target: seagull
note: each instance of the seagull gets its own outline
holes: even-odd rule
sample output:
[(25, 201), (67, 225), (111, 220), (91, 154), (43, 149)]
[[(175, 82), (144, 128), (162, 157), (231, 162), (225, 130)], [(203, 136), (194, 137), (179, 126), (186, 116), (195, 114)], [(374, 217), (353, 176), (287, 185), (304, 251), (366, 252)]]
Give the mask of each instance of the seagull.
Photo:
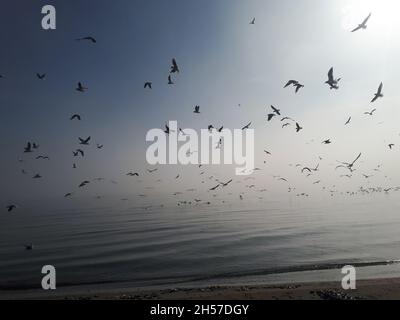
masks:
[(249, 124), (248, 124), (244, 127), (241, 129), (244, 130), (249, 129), (252, 123), (251, 121)]
[(223, 187), (229, 186), (228, 185), (233, 182), (233, 179), (231, 179), (231, 180), (225, 183), (221, 183), (219, 184)]
[(288, 120), (291, 121), (295, 121), (289, 117), (285, 117), (281, 119), (281, 122)]
[(81, 82), (78, 82), (78, 87), (75, 89), (80, 92), (84, 92), (89, 88), (84, 87)]
[(35, 174), (37, 175), (33, 176), (33, 179), (39, 179), (43, 177), (39, 174)]
[(93, 43), (97, 43), (96, 39), (94, 37), (90, 36), (86, 36), (86, 37), (76, 39), (76, 41), (91, 41)]
[(145, 90), (147, 88), (152, 89), (152, 82), (145, 82), (144, 86)]
[(159, 169), (152, 169), (154, 170), (148, 169), (148, 171), (147, 169), (148, 173), (153, 173), (157, 171)]
[(339, 89), (339, 88), (338, 84), (341, 79), (342, 78), (335, 79), (333, 73), (333, 67), (329, 70), (328, 75), (328, 79), (325, 83), (329, 85), (331, 90), (334, 89)]
[(172, 80), (171, 75), (168, 75), (168, 83), (169, 85), (173, 85), (174, 83)]
[(97, 149), (101, 149), (105, 146), (104, 145), (98, 144), (96, 145)]
[(89, 181), (83, 181), (79, 186), (79, 188), (81, 188), (85, 186), (91, 182)]
[(196, 114), (200, 114), (200, 106), (196, 105), (198, 106), (195, 106), (194, 114), (195, 113)]
[(286, 123), (282, 125), (282, 128), (284, 128), (291, 125), (290, 123)]
[(378, 98), (382, 98), (383, 96), (382, 91), (383, 87), (383, 83), (381, 82), (379, 86), (378, 90), (374, 97), (371, 101), (371, 103), (375, 102)]
[(253, 18), (250, 23), (251, 25), (255, 25), (256, 18)]
[(352, 163), (348, 163), (342, 162), (342, 166), (338, 166), (336, 169), (340, 167), (343, 167), (343, 165), (349, 169), (350, 171), (354, 171), (353, 168), (354, 164), (359, 160), (362, 154), (361, 152), (357, 157)]
[(135, 176), (139, 177), (139, 174), (137, 173), (130, 172), (125, 175), (130, 176), (132, 177)]
[(13, 205), (10, 205), (6, 206), (7, 211), (10, 212), (16, 209), (17, 207), (18, 206), (11, 204)]
[(25, 249), (25, 250), (30, 251), (32, 251), (34, 247), (33, 244), (28, 244), (30, 245), (24, 245)]
[(31, 153), (32, 151), (32, 146), (30, 142), (28, 142), (26, 147), (24, 147), (24, 153)]
[(323, 141), (322, 144), (331, 144), (332, 143), (330, 139)]
[(220, 185), (219, 183), (218, 185), (208, 190), (211, 191), (215, 191)]
[(280, 116), (281, 115), (280, 110), (275, 108), (275, 107), (271, 105), (271, 107), (274, 113)]
[(47, 156), (43, 156), (41, 155), (36, 157), (37, 160), (41, 159), (45, 160), (49, 160), (51, 159)]
[(298, 132), (303, 129), (297, 122), (296, 125), (296, 132)]
[(304, 87), (305, 86), (301, 84), (296, 80), (289, 80), (284, 87), (284, 88), (288, 88), (287, 87), (292, 85), (292, 86), (296, 87), (296, 92), (295, 90), (296, 94), (300, 89)]
[(351, 121), (352, 117), (349, 117), (349, 118), (345, 124), (346, 125), (348, 125)]
[(276, 115), (277, 114), (271, 113), (273, 114), (268, 114), (268, 122), (272, 120)]
[(90, 135), (87, 139), (83, 139), (79, 137), (80, 145), (89, 145), (89, 142), (91, 139)]
[(264, 150), (264, 154), (265, 153), (268, 155), (272, 155), (271, 152), (267, 151), (268, 150)]
[(388, 145), (390, 149), (391, 151), (392, 149), (395, 145), (396, 144), (390, 144)]
[(70, 119), (71, 120), (75, 120), (76, 119), (80, 121), (81, 120), (81, 116), (79, 114), (75, 114), (71, 116)]
[(363, 114), (368, 115), (373, 116), (373, 115), (376, 110), (377, 109), (374, 109), (370, 112), (366, 112)]
[(365, 20), (354, 29), (350, 32), (355, 32), (361, 29), (365, 29), (363, 30), (367, 29), (367, 23), (370, 18), (372, 14), (371, 12), (366, 19), (365, 17)]
[(72, 193), (68, 193), (64, 195), (65, 198), (73, 196), (72, 195)]
[(43, 80), (45, 80), (46, 76), (46, 74), (41, 74), (37, 73), (36, 75), (38, 79)]
[(170, 134), (170, 129), (168, 125), (166, 123), (165, 128), (167, 128), (163, 131), (168, 135)]
[(176, 60), (173, 57), (172, 62), (172, 64), (170, 73), (179, 73), (180, 71), (177, 64)]
[(39, 145), (35, 143), (32, 143), (32, 148), (34, 149), (38, 149), (39, 147)]
[(296, 80), (289, 80), (284, 87), (285, 88), (286, 88), (291, 85), (293, 85), (293, 86), (298, 84), (300, 83)]

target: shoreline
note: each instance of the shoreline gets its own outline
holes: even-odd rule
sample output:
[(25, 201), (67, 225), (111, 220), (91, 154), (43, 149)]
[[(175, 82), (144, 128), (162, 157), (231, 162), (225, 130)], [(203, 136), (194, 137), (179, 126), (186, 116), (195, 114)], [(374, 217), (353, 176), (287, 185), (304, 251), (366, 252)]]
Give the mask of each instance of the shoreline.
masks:
[(152, 301), (171, 300), (400, 300), (400, 278), (387, 278), (385, 279), (377, 279), (361, 280), (357, 281), (357, 290), (342, 290), (340, 281), (330, 282), (313, 282), (286, 284), (239, 286), (212, 286), (201, 288), (184, 288), (141, 290), (132, 288), (116, 289), (111, 290), (91, 289), (83, 289), (78, 293), (75, 287), (74, 291), (68, 292), (68, 288), (62, 288), (55, 290), (53, 294), (45, 291), (2, 291), (0, 294), (0, 300), (148, 300)]

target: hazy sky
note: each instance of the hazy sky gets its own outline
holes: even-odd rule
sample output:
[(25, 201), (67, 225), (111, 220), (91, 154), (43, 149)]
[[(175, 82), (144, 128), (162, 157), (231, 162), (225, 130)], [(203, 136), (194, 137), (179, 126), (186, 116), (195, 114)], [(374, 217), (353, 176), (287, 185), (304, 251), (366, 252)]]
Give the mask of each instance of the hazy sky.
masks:
[[(128, 0), (12, 1), (3, 1), (0, 15), (1, 23), (0, 83), (0, 138), (2, 178), (0, 182), (1, 203), (22, 202), (26, 198), (62, 197), (66, 192), (88, 195), (112, 193), (134, 195), (147, 192), (145, 187), (155, 187), (161, 192), (169, 193), (200, 186), (204, 192), (216, 184), (207, 178), (212, 175), (224, 180), (235, 174), (232, 166), (207, 167), (205, 177), (200, 177), (198, 167), (165, 166), (154, 175), (145, 174), (146, 131), (153, 128), (162, 128), (167, 120), (177, 120), (182, 128), (202, 129), (211, 124), (217, 127), (240, 128), (251, 121), (256, 135), (256, 166), (264, 169), (254, 175), (256, 187), (284, 193), (289, 186), (315, 193), (323, 187), (312, 185), (317, 179), (330, 189), (334, 184), (339, 191), (355, 190), (362, 185), (390, 187), (400, 184), (398, 165), (400, 145), (398, 74), (400, 70), (400, 23), (397, 17), (400, 5), (398, 0), (355, 1), (285, 0), (281, 1), (251, 0), (156, 1), (152, 0)], [(305, 129), (297, 134), (293, 127), (282, 129), (280, 119), (267, 123), (266, 117), (271, 104), (282, 110), (283, 115), (296, 119)], [(41, 29), (41, 7), (48, 3), (57, 8), (57, 28), (54, 32)], [(335, 171), (336, 160), (352, 162), (360, 151), (364, 154), (351, 181), (339, 177), (347, 171)], [(71, 152), (78, 147), (78, 138), (91, 135), (92, 142), (84, 159), (74, 159)], [(101, 177), (118, 181), (119, 185), (92, 185), (86, 190), (77, 190), (80, 181)], [(325, 83), (329, 67), (334, 67), (336, 76), (342, 78), (339, 91), (331, 91)], [(172, 57), (177, 59), (181, 71), (172, 87), (166, 84)], [(320, 172), (308, 179), (289, 163), (315, 167), (320, 162)], [(296, 95), (292, 89), (282, 89), (288, 79), (298, 79), (305, 87)], [(28, 140), (41, 144), (38, 153), (24, 155), (22, 150)], [(365, 31), (349, 32), (371, 12), (372, 16)], [(371, 106), (371, 100), (381, 81), (384, 85), (384, 97)], [(98, 43), (78, 42), (74, 39), (90, 35), (94, 36)], [(75, 90), (79, 80), (90, 89), (82, 94)], [(129, 178), (124, 175), (130, 170), (141, 172), (140, 179)], [(70, 121), (68, 117), (77, 112), (83, 116), (82, 122)], [(270, 175), (281, 175), (289, 180), (289, 184), (275, 181)], [(50, 161), (33, 160), (38, 154), (49, 155)], [(153, 81), (153, 90), (143, 90), (143, 83)], [(201, 115), (193, 115), (194, 105), (201, 105)], [(36, 73), (47, 73), (46, 81), (36, 79)], [(363, 114), (374, 108), (378, 110), (372, 118)], [(30, 177), (39, 172), (44, 179), (34, 180)], [(244, 188), (244, 183), (232, 186), (232, 191)], [(104, 150), (96, 150), (95, 142), (104, 144)], [(326, 138), (334, 142), (328, 146), (320, 144)], [(264, 148), (272, 152), (272, 157), (265, 158)], [(376, 175), (368, 180), (362, 177), (362, 173)], [(348, 127), (343, 125), (351, 115), (353, 120)], [(397, 145), (391, 152), (388, 147), (389, 142)], [(381, 164), (381, 173), (372, 171)], [(256, 25), (248, 24), (254, 16)], [(75, 161), (79, 169), (71, 169)], [(20, 170), (25, 169), (29, 175), (23, 175)], [(179, 172), (181, 180), (174, 180)]]

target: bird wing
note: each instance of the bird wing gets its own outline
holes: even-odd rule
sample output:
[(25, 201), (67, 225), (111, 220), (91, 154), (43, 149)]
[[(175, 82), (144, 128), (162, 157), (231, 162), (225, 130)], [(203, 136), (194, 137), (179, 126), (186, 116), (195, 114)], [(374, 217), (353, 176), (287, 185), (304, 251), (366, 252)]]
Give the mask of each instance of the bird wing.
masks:
[(357, 26), (356, 28), (351, 31), (351, 32), (355, 32), (361, 29), (361, 26)]
[(334, 81), (333, 72), (333, 67), (329, 70), (328, 74), (328, 78), (330, 82), (333, 82)]
[(353, 166), (359, 159), (361, 157), (362, 153), (360, 153), (354, 161), (353, 161), (351, 165)]
[(366, 24), (370, 18), (372, 14), (371, 12), (365, 19), (362, 23), (362, 25), (366, 25)]
[(379, 87), (378, 90), (378, 94), (379, 96), (382, 92), (383, 87), (383, 83), (381, 82)]

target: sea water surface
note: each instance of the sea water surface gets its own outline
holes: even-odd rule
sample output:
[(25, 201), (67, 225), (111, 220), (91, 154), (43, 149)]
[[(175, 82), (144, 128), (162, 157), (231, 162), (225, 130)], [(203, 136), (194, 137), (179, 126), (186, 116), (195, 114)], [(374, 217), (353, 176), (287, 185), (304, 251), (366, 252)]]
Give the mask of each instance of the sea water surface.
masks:
[[(372, 268), (371, 276), (394, 277), (400, 276), (400, 268), (396, 262), (400, 257), (400, 201), (396, 195), (385, 194), (353, 198), (323, 199), (319, 201), (298, 199), (261, 202), (251, 208), (245, 204), (207, 205), (145, 209), (129, 205), (79, 206), (60, 209), (56, 207), (52, 209), (39, 205), (28, 211), (16, 211), (11, 214), (2, 214), (0, 218), (0, 291), (41, 288), (41, 270), (44, 265), (54, 265), (57, 271), (57, 286), (105, 285), (109, 284), (139, 288), (162, 286), (174, 288), (188, 284), (198, 286), (222, 283), (233, 284), (251, 280), (255, 283), (277, 281), (332, 280), (332, 274), (324, 274), (322, 270), (334, 270), (335, 277), (340, 275), (340, 266), (351, 264), (363, 269)], [(34, 250), (26, 251), (23, 244), (34, 243)]]

